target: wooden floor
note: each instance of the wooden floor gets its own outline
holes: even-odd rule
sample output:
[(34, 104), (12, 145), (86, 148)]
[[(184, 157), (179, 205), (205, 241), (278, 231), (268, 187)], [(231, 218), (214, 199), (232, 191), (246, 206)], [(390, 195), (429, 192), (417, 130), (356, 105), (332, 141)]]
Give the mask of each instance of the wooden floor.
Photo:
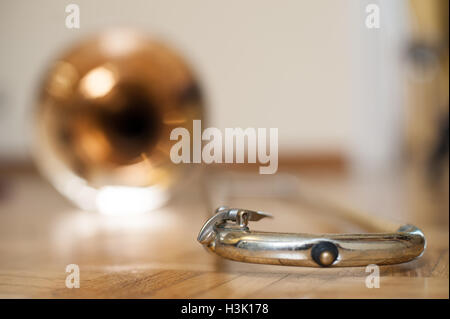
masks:
[[(308, 173), (301, 176), (302, 180), (343, 201), (382, 217), (415, 224), (423, 230), (428, 240), (428, 247), (422, 258), (402, 265), (381, 267), (380, 288), (366, 288), (365, 282), (367, 274), (364, 268), (319, 269), (247, 264), (221, 260), (205, 251), (196, 241), (197, 234), (209, 212), (201, 189), (196, 181), (185, 192), (165, 208), (140, 216), (114, 217), (80, 211), (65, 200), (45, 181), (32, 172), (12, 172), (0, 174), (0, 298), (263, 298), (449, 298), (449, 251), (448, 186), (437, 190), (412, 174), (356, 177), (345, 174)], [(261, 198), (229, 198), (229, 205), (262, 210), (273, 213), (276, 219), (251, 224), (251, 229), (297, 232), (341, 232), (362, 231), (358, 227), (306, 208), (295, 201), (265, 196)], [(67, 264), (79, 264), (81, 276), (81, 287), (77, 289), (65, 288), (66, 268)]]

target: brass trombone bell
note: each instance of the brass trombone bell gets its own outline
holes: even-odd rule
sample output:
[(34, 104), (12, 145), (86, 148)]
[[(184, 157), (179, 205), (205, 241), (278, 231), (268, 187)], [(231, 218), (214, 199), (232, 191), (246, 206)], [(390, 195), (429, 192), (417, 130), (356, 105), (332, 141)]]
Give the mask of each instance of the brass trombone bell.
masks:
[[(171, 144), (170, 133), (173, 128), (182, 126), (191, 131), (193, 119), (202, 119), (203, 103), (199, 85), (193, 73), (180, 56), (161, 42), (130, 30), (113, 30), (88, 39), (80, 43), (54, 61), (42, 82), (35, 113), (35, 132), (34, 155), (41, 170), (59, 190), (83, 208), (96, 209), (95, 200), (85, 198), (97, 196), (102, 189), (114, 187), (129, 191), (133, 189), (141, 190), (153, 187), (166, 191), (171, 189), (186, 169), (172, 163), (169, 155)], [(91, 193), (80, 200), (80, 192)]]

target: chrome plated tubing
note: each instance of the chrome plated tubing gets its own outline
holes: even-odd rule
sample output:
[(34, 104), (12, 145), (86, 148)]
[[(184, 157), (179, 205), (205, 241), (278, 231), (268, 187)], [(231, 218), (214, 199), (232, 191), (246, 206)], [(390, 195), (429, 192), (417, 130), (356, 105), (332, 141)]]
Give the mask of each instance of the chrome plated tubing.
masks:
[(371, 264), (382, 265), (404, 263), (421, 256), (426, 246), (426, 241), (423, 233), (416, 227), (412, 225), (406, 225), (399, 228), (397, 232), (391, 233), (343, 234), (301, 234), (252, 231), (247, 227), (248, 221), (255, 221), (272, 215), (265, 213), (241, 209), (221, 207), (216, 210), (216, 214), (206, 222), (199, 234), (198, 241), (215, 254), (228, 259), (244, 262), (264, 264), (315, 267), (341, 267), (364, 266)]

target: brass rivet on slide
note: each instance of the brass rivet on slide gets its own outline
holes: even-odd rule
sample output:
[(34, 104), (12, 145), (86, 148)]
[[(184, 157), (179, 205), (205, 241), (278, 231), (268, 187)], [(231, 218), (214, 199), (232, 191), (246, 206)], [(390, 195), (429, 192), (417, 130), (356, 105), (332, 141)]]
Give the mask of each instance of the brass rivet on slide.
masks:
[(337, 258), (338, 254), (338, 250), (336, 246), (332, 242), (323, 241), (314, 245), (311, 251), (311, 255), (314, 261), (319, 265), (323, 267), (326, 267), (332, 265)]
[(324, 251), (320, 254), (319, 259), (322, 265), (327, 266), (331, 265), (335, 259), (335, 257), (331, 252), (327, 251)]

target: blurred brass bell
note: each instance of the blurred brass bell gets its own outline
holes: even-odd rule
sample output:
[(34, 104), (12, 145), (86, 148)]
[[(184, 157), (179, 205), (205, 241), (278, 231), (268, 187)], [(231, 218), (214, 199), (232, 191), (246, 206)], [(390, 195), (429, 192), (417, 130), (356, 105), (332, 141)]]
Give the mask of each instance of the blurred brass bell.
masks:
[(35, 114), (34, 154), (39, 168), (50, 180), (56, 188), (83, 209), (94, 210), (109, 214), (128, 214), (150, 210), (163, 204), (176, 183), (181, 180), (187, 169), (171, 163), (169, 154), (171, 145), (170, 132), (174, 127), (183, 127), (192, 131), (192, 119), (202, 119), (203, 104), (199, 86), (191, 70), (177, 54), (161, 43), (129, 30), (113, 30), (82, 42), (56, 60), (43, 80)]

